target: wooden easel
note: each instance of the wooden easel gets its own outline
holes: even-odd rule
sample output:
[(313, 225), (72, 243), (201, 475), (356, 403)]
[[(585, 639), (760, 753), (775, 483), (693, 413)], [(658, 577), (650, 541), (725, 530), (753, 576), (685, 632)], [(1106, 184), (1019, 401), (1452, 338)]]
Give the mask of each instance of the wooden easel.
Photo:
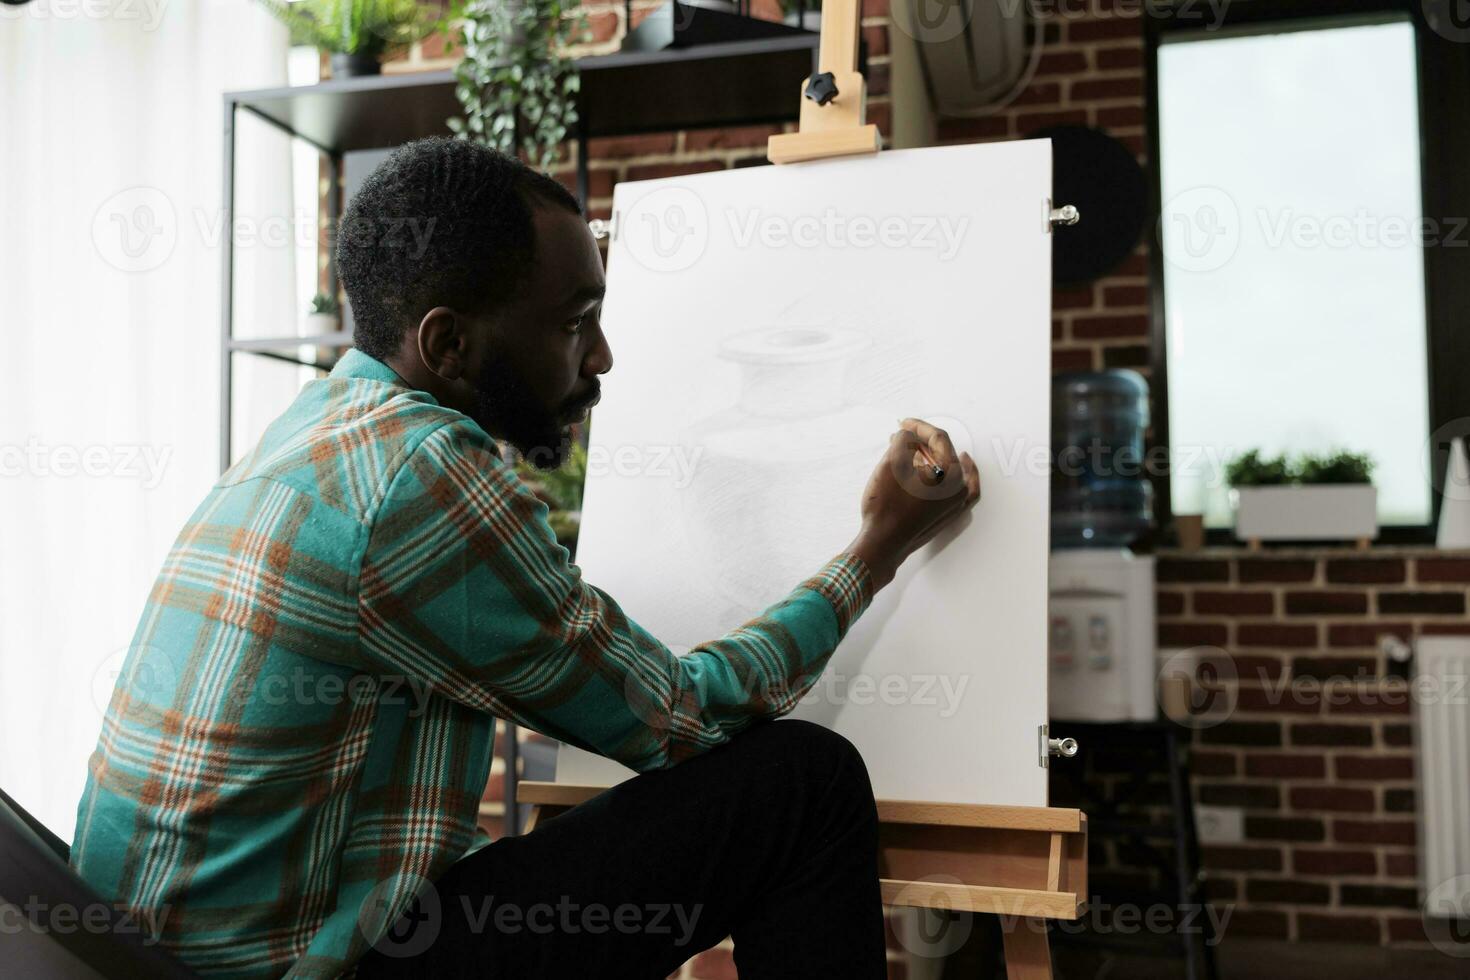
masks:
[[(894, 906), (1001, 915), (1008, 980), (1051, 980), (1052, 973), (1045, 919), (1079, 919), (1087, 898), (1087, 817), (1078, 809), (1065, 808), (876, 801), (880, 823), (879, 864), (883, 902)], [(857, 67), (860, 0), (825, 0), (817, 73), (803, 83), (799, 131), (769, 137), (768, 159), (779, 164), (878, 152), (882, 140), (876, 126), (865, 122), (865, 82)], [(541, 820), (551, 819), (603, 791), (604, 787), (529, 781), (519, 783), (517, 802), (535, 806), (527, 831)], [(1039, 764), (1045, 765), (1050, 754), (1075, 754), (1072, 740), (1049, 740), (1041, 730)], [(1076, 208), (1066, 207), (1051, 212), (1052, 224), (1072, 224), (1077, 220)]]
[[(1001, 914), (1008, 980), (1050, 980), (1052, 974), (1045, 919), (1076, 919), (1082, 914), (1087, 894), (1087, 817), (1078, 809), (877, 801), (880, 828), (879, 865), (883, 902), (891, 906)], [(519, 783), (518, 802), (535, 806), (526, 832), (602, 792), (605, 787), (527, 781)]]

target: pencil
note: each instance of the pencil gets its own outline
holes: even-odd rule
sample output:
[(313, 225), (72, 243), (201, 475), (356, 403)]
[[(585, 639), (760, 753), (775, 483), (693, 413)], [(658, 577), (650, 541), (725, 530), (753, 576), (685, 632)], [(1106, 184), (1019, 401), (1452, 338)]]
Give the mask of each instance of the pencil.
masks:
[[(943, 467), (938, 465), (926, 447), (921, 444), (918, 450), (928, 464), (931, 468), (933, 477), (936, 481), (942, 481), (946, 472)], [(900, 428), (902, 428), (902, 420), (898, 420)]]

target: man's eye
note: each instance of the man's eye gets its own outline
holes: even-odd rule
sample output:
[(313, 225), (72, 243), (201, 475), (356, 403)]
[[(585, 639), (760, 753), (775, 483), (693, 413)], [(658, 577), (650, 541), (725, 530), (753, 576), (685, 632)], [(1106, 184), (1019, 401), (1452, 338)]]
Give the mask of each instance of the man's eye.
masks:
[(585, 313), (566, 323), (566, 329), (573, 334), (579, 333), (589, 314)]

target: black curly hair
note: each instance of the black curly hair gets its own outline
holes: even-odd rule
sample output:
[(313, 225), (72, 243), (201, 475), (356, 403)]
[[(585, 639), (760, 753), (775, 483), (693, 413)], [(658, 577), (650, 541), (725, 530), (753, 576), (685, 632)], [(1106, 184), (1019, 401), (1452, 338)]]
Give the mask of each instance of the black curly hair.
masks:
[(436, 137), (410, 142), (396, 149), (362, 184), (343, 215), (336, 248), (337, 270), (351, 304), (356, 348), (382, 361), (396, 353), (407, 329), (435, 306), (444, 305), (468, 312), (485, 312), (515, 295), (530, 275), (535, 252), (532, 200), (582, 214), (578, 200), (556, 180), (535, 171), (517, 159), (468, 140)]

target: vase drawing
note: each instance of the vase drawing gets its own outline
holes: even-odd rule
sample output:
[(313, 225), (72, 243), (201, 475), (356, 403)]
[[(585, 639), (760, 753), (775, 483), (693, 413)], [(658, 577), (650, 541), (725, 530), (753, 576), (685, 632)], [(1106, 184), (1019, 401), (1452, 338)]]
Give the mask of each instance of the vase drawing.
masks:
[(696, 459), (691, 480), (679, 495), (680, 520), (691, 555), (715, 589), (743, 619), (754, 616), (818, 570), (853, 538), (859, 527), (860, 492), (886, 448), (896, 421), (887, 411), (845, 399), (845, 381), (852, 357), (870, 346), (870, 338), (860, 330), (797, 324), (765, 327), (735, 335), (719, 345), (718, 356), (739, 366), (739, 393), (735, 404), (691, 425), (682, 435), (686, 452)]

